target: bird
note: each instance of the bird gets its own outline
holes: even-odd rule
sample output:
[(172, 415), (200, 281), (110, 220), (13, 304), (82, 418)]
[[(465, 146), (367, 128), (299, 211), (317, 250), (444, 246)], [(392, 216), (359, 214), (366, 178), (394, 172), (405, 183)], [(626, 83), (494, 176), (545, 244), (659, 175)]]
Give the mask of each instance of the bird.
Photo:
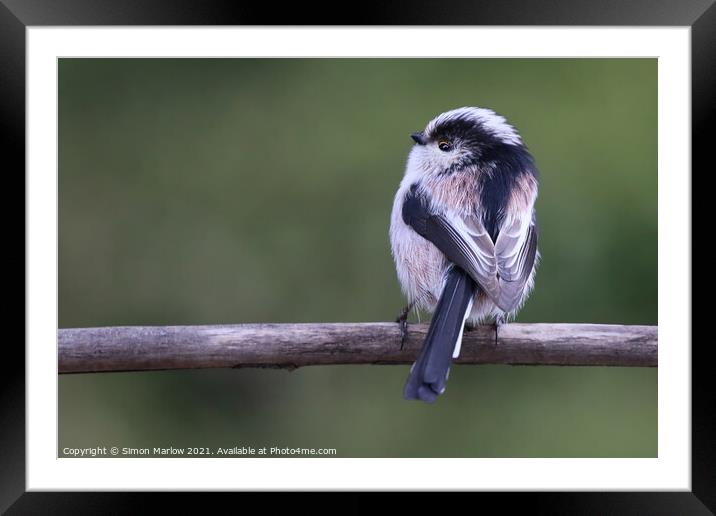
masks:
[(395, 196), (390, 220), (389, 237), (399, 283), (408, 303), (397, 318), (404, 344), (407, 333), (407, 316), (412, 309), (432, 312), (432, 317), (426, 338), (406, 380), (403, 393), (405, 399), (433, 403), (445, 390), (452, 360), (459, 356), (464, 329), (490, 321), (494, 324), (496, 345), (501, 325), (514, 319), (534, 287), (534, 279), (540, 255), (537, 245), (538, 231), (535, 203), (538, 194), (539, 174), (535, 161), (518, 132), (505, 118), (491, 109), (467, 106), (443, 112), (429, 121), (423, 130), (410, 135), (414, 143), (409, 153), (404, 174)]

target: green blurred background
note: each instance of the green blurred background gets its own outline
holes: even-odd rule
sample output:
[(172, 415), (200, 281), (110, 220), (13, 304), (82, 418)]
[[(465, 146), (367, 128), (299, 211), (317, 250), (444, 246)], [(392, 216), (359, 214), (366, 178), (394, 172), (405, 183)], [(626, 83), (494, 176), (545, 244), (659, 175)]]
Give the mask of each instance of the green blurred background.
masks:
[[(441, 111), (469, 104), (491, 108), (506, 116), (521, 132), (542, 171), (538, 205), (542, 260), (534, 292), (517, 321), (657, 324), (657, 61), (653, 59), (61, 59), (59, 63), (59, 327), (280, 322), (391, 321), (404, 303), (393, 267), (387, 232), (392, 201), (412, 142), (408, 136)], [(446, 393), (434, 406), (405, 401), (400, 397), (409, 366), (330, 366), (294, 370), (222, 370), (64, 375), (59, 378), (59, 447), (128, 446), (138, 447), (249, 446), (335, 447), (342, 457), (653, 457), (657, 455), (657, 370), (642, 368), (454, 366)]]

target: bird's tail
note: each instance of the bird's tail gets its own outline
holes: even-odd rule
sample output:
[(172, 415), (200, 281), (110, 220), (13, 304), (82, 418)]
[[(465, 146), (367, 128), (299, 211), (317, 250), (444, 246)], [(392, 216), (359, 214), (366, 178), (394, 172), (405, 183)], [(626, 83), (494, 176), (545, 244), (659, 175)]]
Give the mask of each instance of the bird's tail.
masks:
[(418, 399), (431, 403), (444, 392), (452, 359), (459, 352), (465, 320), (471, 309), (476, 286), (473, 280), (463, 270), (453, 265), (448, 271), (446, 281), (435, 311), (421, 352), (412, 367), (404, 388), (404, 399)]

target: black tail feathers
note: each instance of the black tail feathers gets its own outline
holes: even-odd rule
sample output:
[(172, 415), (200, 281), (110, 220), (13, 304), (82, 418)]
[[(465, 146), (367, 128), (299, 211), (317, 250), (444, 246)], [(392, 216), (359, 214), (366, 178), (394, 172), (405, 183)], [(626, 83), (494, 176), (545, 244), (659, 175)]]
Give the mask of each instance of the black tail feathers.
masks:
[(404, 399), (417, 399), (431, 403), (444, 392), (452, 360), (452, 354), (461, 337), (467, 311), (471, 306), (471, 301), (475, 293), (476, 285), (469, 275), (457, 266), (452, 266), (447, 273), (447, 279), (436, 308), (421, 352), (412, 367), (404, 388)]

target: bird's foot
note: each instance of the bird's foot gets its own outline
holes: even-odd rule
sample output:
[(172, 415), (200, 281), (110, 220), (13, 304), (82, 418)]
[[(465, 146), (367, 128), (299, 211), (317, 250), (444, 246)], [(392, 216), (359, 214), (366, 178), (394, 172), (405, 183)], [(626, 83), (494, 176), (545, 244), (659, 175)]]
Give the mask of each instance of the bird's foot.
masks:
[(399, 324), (400, 334), (401, 338), (401, 342), (400, 349), (402, 350), (404, 346), (405, 342), (407, 338), (408, 328), (407, 318), (410, 311), (413, 307), (414, 303), (409, 303), (402, 309), (395, 322)]
[(495, 348), (498, 344), (499, 332), (500, 327), (506, 322), (506, 316), (503, 314), (496, 317), (495, 318), (494, 324), (495, 334), (495, 338), (494, 342)]

